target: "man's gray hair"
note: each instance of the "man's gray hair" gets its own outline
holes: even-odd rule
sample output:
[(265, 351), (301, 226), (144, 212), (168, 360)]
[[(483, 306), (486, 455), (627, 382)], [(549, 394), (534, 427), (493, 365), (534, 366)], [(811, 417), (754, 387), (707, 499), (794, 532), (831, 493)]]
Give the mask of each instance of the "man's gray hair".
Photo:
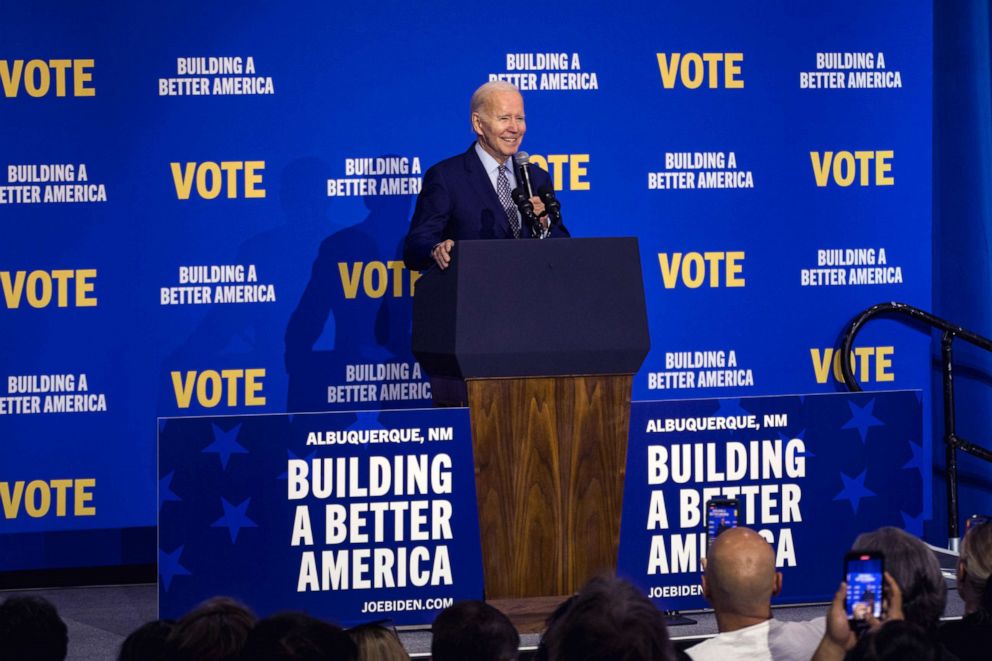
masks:
[(903, 609), (906, 619), (928, 630), (934, 628), (945, 609), (947, 597), (947, 588), (936, 556), (921, 540), (896, 527), (884, 527), (875, 531), (858, 535), (851, 550), (881, 551), (885, 557), (885, 570), (891, 574), (901, 589), (903, 596)]
[(485, 83), (478, 88), (473, 94), (470, 101), (470, 113), (474, 113), (479, 111), (485, 103), (488, 97), (495, 92), (515, 92), (519, 94), (519, 89), (514, 85), (505, 81), (497, 80)]

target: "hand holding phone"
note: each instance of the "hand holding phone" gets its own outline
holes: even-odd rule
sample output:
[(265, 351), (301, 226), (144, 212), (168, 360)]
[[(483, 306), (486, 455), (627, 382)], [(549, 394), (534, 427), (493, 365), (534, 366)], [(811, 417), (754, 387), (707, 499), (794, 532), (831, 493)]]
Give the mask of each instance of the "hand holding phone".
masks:
[(881, 619), (882, 611), (884, 576), (884, 555), (878, 551), (860, 551), (856, 550), (845, 554), (845, 579), (847, 586), (845, 598), (845, 610), (853, 630), (859, 633), (868, 627), (869, 616), (876, 620)]

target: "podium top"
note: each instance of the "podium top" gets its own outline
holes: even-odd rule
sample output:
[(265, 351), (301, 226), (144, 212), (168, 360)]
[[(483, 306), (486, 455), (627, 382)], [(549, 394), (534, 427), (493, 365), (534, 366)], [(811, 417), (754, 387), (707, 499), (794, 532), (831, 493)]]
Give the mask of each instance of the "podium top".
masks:
[(636, 237), (528, 240), (468, 240), (456, 242), (451, 266), (443, 271), (432, 267), (416, 283), (413, 319), (413, 352), (428, 375), (464, 378), (517, 377), (593, 374), (627, 374), (637, 372), (650, 347), (640, 258)]

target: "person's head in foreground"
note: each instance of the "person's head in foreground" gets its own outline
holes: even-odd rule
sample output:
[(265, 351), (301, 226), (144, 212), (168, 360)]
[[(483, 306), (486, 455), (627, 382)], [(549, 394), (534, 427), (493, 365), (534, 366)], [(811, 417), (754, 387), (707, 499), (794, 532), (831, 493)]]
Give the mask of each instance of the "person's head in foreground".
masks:
[(500, 611), (480, 601), (461, 601), (447, 608), (437, 616), (432, 626), (432, 638), (431, 653), (433, 661), (512, 661), (518, 658), (519, 634), (507, 617)]
[(774, 551), (765, 539), (749, 528), (738, 527), (727, 530), (715, 539), (708, 552), (702, 581), (703, 595), (712, 605), (716, 613), (720, 631), (729, 631), (758, 623), (771, 618), (771, 597), (781, 592), (782, 580), (781, 573), (776, 571)]
[(947, 597), (947, 589), (937, 558), (923, 542), (916, 537), (900, 529), (892, 527), (884, 527), (871, 532), (858, 535), (851, 549), (883, 552), (885, 569), (897, 583), (902, 593), (902, 607), (906, 620), (930, 631), (935, 627), (944, 611)]
[(992, 570), (992, 521), (986, 521), (972, 526), (963, 539), (960, 548), (960, 556), (957, 571), (957, 589), (965, 605), (966, 614), (970, 614), (981, 610), (992, 614), (992, 582), (988, 581)]
[(347, 633), (358, 648), (358, 661), (408, 661), (409, 656), (396, 634), (393, 630), (377, 623), (372, 623), (350, 628)]
[(592, 579), (582, 588), (562, 615), (550, 626), (543, 639), (549, 661), (653, 661), (675, 659), (662, 613), (638, 589), (628, 582), (612, 576), (601, 576)]
[(254, 615), (247, 607), (233, 599), (222, 597), (214, 597), (202, 603), (178, 620), (167, 640), (169, 651), (169, 658), (179, 661), (236, 661), (256, 619)]
[(0, 606), (0, 659), (43, 661), (62, 661), (66, 658), (68, 643), (67, 627), (60, 618), (54, 606), (43, 598), (31, 596), (16, 596), (6, 599)]

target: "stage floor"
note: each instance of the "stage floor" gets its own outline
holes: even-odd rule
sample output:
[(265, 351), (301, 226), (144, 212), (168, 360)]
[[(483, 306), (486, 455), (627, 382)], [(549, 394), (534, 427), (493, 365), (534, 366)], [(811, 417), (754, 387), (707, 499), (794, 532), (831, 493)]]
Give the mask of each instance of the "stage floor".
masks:
[[(129, 633), (144, 623), (157, 618), (156, 585), (131, 585), (10, 591), (0, 591), (0, 600), (15, 594), (31, 594), (43, 597), (54, 603), (68, 628), (69, 636), (68, 661), (103, 661), (116, 658), (120, 645)], [(696, 624), (671, 627), (670, 634), (680, 647), (687, 647), (717, 632), (715, 617), (710, 613), (689, 613), (688, 617), (697, 620)], [(431, 637), (429, 630), (401, 631), (401, 639), (413, 659), (427, 659), (429, 655)], [(826, 605), (780, 607), (775, 609), (775, 618), (785, 620), (807, 620), (825, 615)], [(956, 592), (954, 581), (950, 577), (946, 617), (954, 618), (963, 616), (963, 604)], [(522, 659), (529, 658), (527, 652), (535, 649), (539, 639), (538, 634), (522, 634), (521, 639)]]

